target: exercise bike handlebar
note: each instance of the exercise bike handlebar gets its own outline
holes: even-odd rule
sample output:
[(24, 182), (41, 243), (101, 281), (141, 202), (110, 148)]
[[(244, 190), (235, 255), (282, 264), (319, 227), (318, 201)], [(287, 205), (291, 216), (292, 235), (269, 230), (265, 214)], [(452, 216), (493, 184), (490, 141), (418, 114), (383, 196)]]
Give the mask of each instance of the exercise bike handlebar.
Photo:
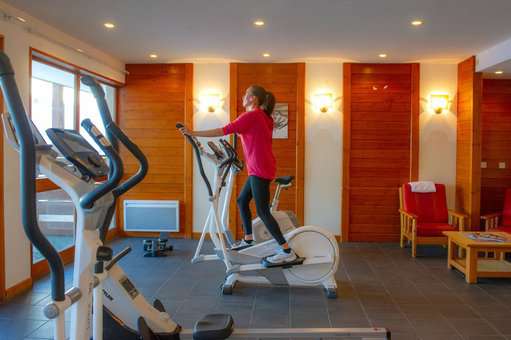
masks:
[(48, 261), (51, 271), (51, 294), (54, 301), (65, 301), (64, 267), (59, 254), (40, 230), (37, 220), (36, 191), (36, 147), (30, 123), (22, 102), (15, 80), (13, 68), (8, 57), (4, 52), (0, 52), (0, 85), (6, 105), (8, 111), (11, 115), (12, 122), (16, 132), (16, 136), (19, 144), (20, 170), (20, 200), (22, 215), (22, 222), (25, 233), (30, 241), (36, 248)]
[[(206, 185), (208, 192), (209, 196), (212, 197), (213, 195), (211, 185), (205, 173), (201, 157), (201, 148), (198, 143), (198, 142), (194, 137), (189, 135), (185, 135), (185, 137), (192, 146), (194, 150), (198, 163), (200, 173), (202, 178)], [(183, 128), (185, 126), (181, 123), (176, 123), (176, 128), (179, 129)]]
[(107, 180), (85, 195), (80, 200), (81, 208), (88, 209), (92, 208), (95, 202), (108, 193), (113, 191), (118, 186), (123, 174), (123, 164), (118, 154), (115, 150), (112, 145), (103, 135), (91, 121), (89, 118), (82, 121), (81, 125), (105, 154), (110, 162), (110, 167), (111, 171)]
[(137, 172), (113, 190), (114, 196), (118, 197), (125, 193), (143, 180), (147, 174), (149, 166), (146, 157), (137, 145), (131, 141), (129, 137), (120, 129), (112, 119), (105, 97), (105, 93), (103, 89), (97, 81), (92, 77), (87, 75), (82, 77), (81, 82), (85, 85), (89, 86), (96, 100), (101, 118), (107, 134), (107, 136), (115, 149), (117, 146), (117, 142), (120, 141), (137, 160), (139, 164), (139, 167)]

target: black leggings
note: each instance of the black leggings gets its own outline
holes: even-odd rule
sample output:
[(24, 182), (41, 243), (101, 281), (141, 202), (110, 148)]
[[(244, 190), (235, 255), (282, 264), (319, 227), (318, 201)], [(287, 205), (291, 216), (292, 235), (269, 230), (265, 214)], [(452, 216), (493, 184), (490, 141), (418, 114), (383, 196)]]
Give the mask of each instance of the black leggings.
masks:
[(237, 203), (239, 208), (241, 217), (243, 224), (245, 235), (252, 235), (252, 219), (249, 205), (252, 198), (254, 198), (257, 214), (276, 241), (281, 245), (287, 242), (286, 241), (277, 222), (271, 213), (270, 208), (270, 186), (271, 180), (264, 179), (256, 176), (249, 176), (240, 193), (237, 199)]

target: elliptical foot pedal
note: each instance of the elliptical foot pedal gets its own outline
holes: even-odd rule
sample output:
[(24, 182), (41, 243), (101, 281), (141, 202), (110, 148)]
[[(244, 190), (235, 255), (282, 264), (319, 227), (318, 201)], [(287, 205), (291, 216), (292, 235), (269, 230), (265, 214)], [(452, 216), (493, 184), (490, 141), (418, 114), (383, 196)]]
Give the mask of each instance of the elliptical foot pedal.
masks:
[(216, 340), (227, 339), (233, 333), (234, 327), (234, 321), (231, 315), (227, 314), (210, 314), (205, 316), (196, 323), (193, 330), (193, 340)]
[(286, 269), (286, 268), (290, 268), (297, 265), (302, 265), (306, 258), (302, 257), (297, 257), (294, 261), (278, 264), (272, 263), (268, 261), (267, 262), (267, 258), (264, 258), (261, 262), (262, 265), (267, 268), (271, 268), (280, 267)]

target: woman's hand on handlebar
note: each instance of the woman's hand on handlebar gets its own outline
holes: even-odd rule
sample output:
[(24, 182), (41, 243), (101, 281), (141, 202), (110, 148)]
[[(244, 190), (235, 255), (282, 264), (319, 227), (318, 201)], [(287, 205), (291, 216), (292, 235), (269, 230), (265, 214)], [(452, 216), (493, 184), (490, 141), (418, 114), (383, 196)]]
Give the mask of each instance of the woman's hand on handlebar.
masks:
[(193, 131), (189, 130), (186, 126), (182, 126), (184, 127), (179, 128), (180, 133), (181, 133), (185, 136), (194, 136), (194, 135)]

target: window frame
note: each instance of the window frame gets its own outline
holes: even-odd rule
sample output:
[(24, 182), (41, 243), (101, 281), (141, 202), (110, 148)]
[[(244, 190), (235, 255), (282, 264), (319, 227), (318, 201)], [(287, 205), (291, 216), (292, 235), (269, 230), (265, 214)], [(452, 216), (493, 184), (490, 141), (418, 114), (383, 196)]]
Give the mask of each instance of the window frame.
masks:
[[(119, 101), (119, 95), (120, 89), (124, 84), (101, 74), (82, 67), (50, 54), (30, 46), (29, 51), (29, 89), (28, 112), (29, 117), (32, 117), (32, 65), (34, 61), (68, 72), (74, 75), (75, 79), (74, 88), (74, 118), (75, 124), (74, 129), (79, 131), (81, 118), (80, 105), (80, 92), (81, 84), (80, 80), (82, 76), (87, 75), (93, 76), (100, 84), (110, 86), (115, 88), (115, 120), (118, 121)], [(30, 254), (32, 265), (31, 275), (33, 280), (37, 279), (49, 273), (48, 263), (46, 259), (33, 263), (32, 247), (30, 247)], [(61, 189), (48, 178), (40, 178), (36, 180), (36, 193)], [(74, 245), (73, 245), (59, 252), (65, 264), (72, 262), (74, 258)], [(108, 238), (114, 237), (118, 232), (118, 222), (108, 233)], [(118, 213), (116, 213), (116, 218), (118, 221)]]

